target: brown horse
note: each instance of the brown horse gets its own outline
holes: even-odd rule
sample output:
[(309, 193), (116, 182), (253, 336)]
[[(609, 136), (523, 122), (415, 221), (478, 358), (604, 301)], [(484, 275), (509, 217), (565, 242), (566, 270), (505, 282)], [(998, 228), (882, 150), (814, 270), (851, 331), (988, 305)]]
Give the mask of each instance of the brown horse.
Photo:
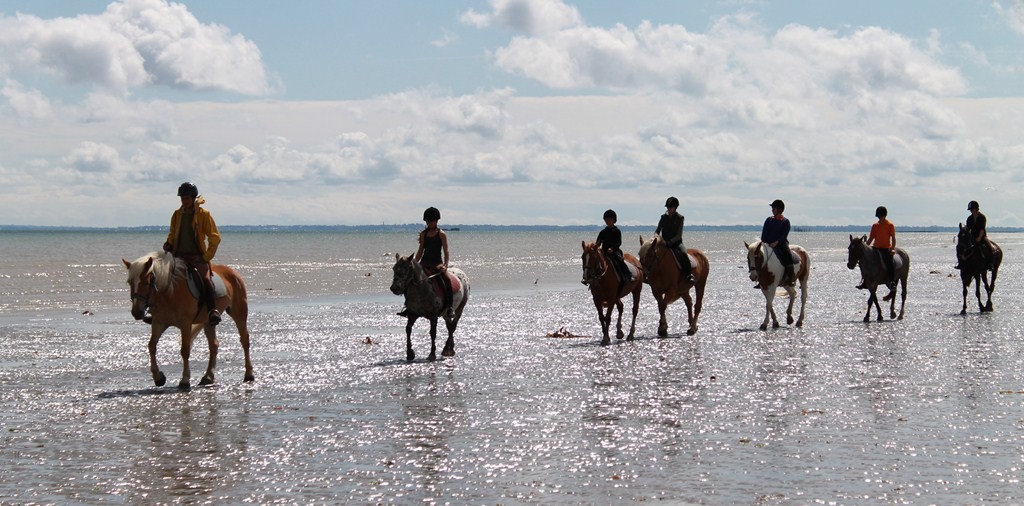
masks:
[(877, 311), (877, 321), (883, 321), (883, 317), (876, 292), (878, 286), (887, 284), (891, 279), (895, 279), (902, 285), (901, 298), (901, 307), (898, 317), (895, 311), (895, 288), (891, 289), (889, 293), (882, 299), (890, 302), (890, 319), (903, 319), (906, 296), (910, 262), (909, 255), (903, 250), (895, 247), (894, 262), (895, 275), (891, 276), (887, 271), (879, 254), (874, 248), (868, 245), (866, 236), (855, 238), (850, 234), (850, 243), (848, 247), (848, 268), (852, 270), (859, 264), (864, 286), (870, 293), (867, 303), (867, 311), (864, 317), (864, 322), (870, 321), (870, 315), (873, 304)]
[[(960, 274), (962, 282), (963, 303), (961, 315), (966, 315), (968, 288), (972, 281), (975, 283), (975, 292), (980, 312), (993, 312), (992, 298), (999, 267), (1003, 256), (1001, 249), (996, 243), (990, 241), (992, 258), (987, 262), (982, 256), (979, 246), (973, 245), (968, 231), (961, 222), (958, 234), (956, 250), (960, 268)], [(980, 297), (980, 290), (983, 283), (987, 294), (987, 303), (982, 305)], [(991, 278), (987, 273), (991, 269)]]
[[(702, 251), (695, 249), (687, 249), (695, 284), (691, 284), (681, 277), (681, 270), (672, 252), (660, 236), (656, 235), (646, 243), (640, 236), (641, 247), (639, 253), (641, 263), (646, 273), (646, 282), (650, 285), (652, 293), (658, 304), (660, 316), (658, 335), (664, 337), (668, 335), (668, 327), (665, 313), (668, 306), (680, 298), (684, 300), (687, 309), (689, 327), (686, 335), (693, 335), (698, 331), (697, 321), (702, 309), (703, 298), (709, 270), (709, 261)], [(691, 286), (695, 291), (696, 298), (695, 303), (690, 294)]]
[(635, 323), (639, 307), (639, 302), (644, 280), (644, 272), (637, 259), (631, 254), (624, 254), (625, 261), (634, 267), (637, 272), (636, 278), (622, 283), (622, 290), (620, 294), (620, 282), (614, 268), (595, 243), (588, 243), (583, 241), (582, 248), (583, 283), (589, 286), (602, 328), (603, 335), (601, 345), (610, 345), (609, 331), (613, 306), (618, 309), (617, 338), (622, 339), (624, 335), (622, 329), (622, 319), (623, 305), (620, 298), (632, 292), (633, 298), (631, 330), (625, 340), (630, 341), (634, 339)]
[[(470, 285), (468, 277), (462, 270), (455, 268), (448, 268), (447, 273), (437, 273), (429, 276), (423, 266), (411, 256), (404, 257), (396, 253), (396, 262), (393, 268), (393, 279), (390, 289), (394, 295), (404, 295), (407, 314), (406, 334), (407, 360), (412, 361), (415, 357), (410, 334), (418, 317), (427, 318), (430, 322), (431, 349), (427, 359), (431, 361), (436, 360), (436, 338), (438, 318), (443, 318), (446, 324), (448, 336), (442, 352), (442, 356), (455, 356), (454, 334), (469, 299)], [(452, 304), (454, 308), (450, 316), (444, 302), (431, 280), (435, 276), (449, 274), (456, 279), (452, 283)]]
[[(178, 386), (181, 390), (190, 388), (190, 371), (189, 360), (194, 339), (201, 328), (205, 331), (209, 348), (209, 361), (207, 370), (200, 383), (205, 385), (214, 383), (214, 373), (219, 345), (215, 326), (209, 324), (207, 312), (190, 290), (186, 279), (187, 267), (183, 260), (175, 258), (169, 253), (159, 253), (153, 252), (132, 262), (122, 260), (128, 270), (128, 281), (132, 303), (131, 314), (137, 320), (142, 320), (148, 310), (152, 316), (151, 337), (149, 342), (150, 368), (156, 386), (164, 386), (167, 377), (160, 371), (156, 357), (158, 340), (168, 327), (177, 327), (181, 333), (181, 354), (183, 361), (182, 377)], [(244, 354), (245, 368), (244, 382), (255, 381), (249, 349), (250, 344), (247, 326), (248, 305), (245, 283), (239, 274), (228, 266), (211, 264), (211, 269), (222, 281), (227, 294), (216, 299), (216, 307), (230, 316), (235, 321)]]

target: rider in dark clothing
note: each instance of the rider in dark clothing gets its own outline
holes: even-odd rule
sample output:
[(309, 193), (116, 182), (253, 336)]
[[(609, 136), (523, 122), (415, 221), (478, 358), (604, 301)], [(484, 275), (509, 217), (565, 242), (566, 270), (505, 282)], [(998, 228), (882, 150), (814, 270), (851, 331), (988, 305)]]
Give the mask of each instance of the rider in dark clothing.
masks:
[(684, 217), (676, 211), (680, 204), (675, 196), (667, 198), (665, 206), (667, 211), (660, 217), (655, 233), (660, 235), (674, 255), (682, 269), (682, 277), (691, 284), (695, 283), (690, 262), (683, 243)]
[(792, 255), (789, 248), (788, 237), (791, 228), (789, 220), (782, 215), (785, 205), (783, 201), (777, 199), (770, 204), (772, 209), (772, 216), (767, 218), (763, 226), (761, 237), (761, 241), (773, 248), (775, 254), (784, 268), (784, 275), (779, 285), (793, 284), (795, 280)]
[[(970, 201), (968, 205), (968, 209), (971, 213), (966, 220), (965, 227), (969, 234), (970, 242), (970, 246), (979, 246), (979, 251), (986, 264), (987, 268), (991, 270), (992, 247), (987, 235), (986, 227), (987, 223), (987, 219), (985, 215), (980, 212), (980, 207), (977, 201)], [(959, 262), (956, 268), (960, 268)]]
[(619, 274), (620, 283), (618, 293), (621, 293), (623, 287), (626, 282), (630, 281), (632, 277), (626, 264), (621, 250), (622, 238), (621, 231), (614, 225), (617, 221), (617, 216), (614, 210), (609, 209), (605, 211), (603, 218), (607, 226), (600, 231), (596, 241), (596, 244), (609, 260)]

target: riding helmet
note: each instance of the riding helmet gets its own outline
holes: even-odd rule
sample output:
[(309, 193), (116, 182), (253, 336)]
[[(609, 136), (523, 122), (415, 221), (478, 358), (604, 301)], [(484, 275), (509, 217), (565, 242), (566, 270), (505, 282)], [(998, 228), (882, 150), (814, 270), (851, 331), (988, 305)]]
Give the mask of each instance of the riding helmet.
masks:
[(886, 217), (887, 215), (887, 210), (885, 206), (879, 206), (878, 208), (877, 206), (875, 213), (875, 217), (879, 218)]
[(617, 216), (615, 211), (611, 209), (609, 209), (605, 211), (603, 215), (603, 219), (607, 219), (611, 218), (615, 223), (617, 220)]
[(980, 209), (979, 203), (976, 201), (973, 201), (973, 200), (969, 202), (967, 209), (970, 210), (976, 209)]
[(672, 196), (666, 200), (665, 208), (669, 208), (673, 207), (678, 208), (679, 206), (679, 201), (676, 197)]
[(785, 205), (783, 201), (779, 199), (776, 199), (769, 205), (773, 208), (777, 208), (781, 211), (785, 211)]
[(439, 221), (441, 216), (440, 212), (437, 208), (433, 207), (428, 207), (423, 214), (423, 220), (426, 222), (435, 221)]
[(189, 182), (184, 182), (178, 187), (177, 194), (179, 197), (184, 196), (198, 197), (198, 191), (197, 186)]

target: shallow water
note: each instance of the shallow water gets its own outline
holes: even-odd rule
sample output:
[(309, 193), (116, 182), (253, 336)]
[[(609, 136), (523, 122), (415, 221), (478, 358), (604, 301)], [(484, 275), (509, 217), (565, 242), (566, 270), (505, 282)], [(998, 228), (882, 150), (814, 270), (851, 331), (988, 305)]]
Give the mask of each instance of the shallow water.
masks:
[[(760, 332), (764, 300), (747, 279), (742, 243), (754, 234), (715, 232), (688, 234), (688, 245), (705, 250), (713, 264), (698, 334), (685, 337), (685, 307), (670, 306), (670, 338), (656, 338), (657, 310), (645, 288), (635, 341), (598, 346), (600, 329), (587, 289), (580, 284), (579, 242), (592, 236), (569, 232), (452, 232), (454, 264), (469, 273), (472, 299), (456, 334), (456, 356), (427, 363), (427, 325), (421, 321), (414, 330), (415, 362), (404, 360), (404, 320), (394, 315), (402, 300), (387, 292), (394, 253), (411, 254), (415, 238), (393, 233), (244, 233), (227, 236), (218, 259), (237, 267), (248, 282), (256, 382), (246, 385), (235, 327), (222, 324), (217, 385), (186, 390), (152, 387), (146, 349), (148, 327), (130, 318), (122, 257), (133, 259), (160, 245), (160, 233), (0, 233), (0, 460), (6, 463), (0, 493), (3, 503), (270, 503), (581, 504), (659, 501), (702, 504), (1020, 503), (1024, 452), (1024, 403), (1021, 235), (993, 236), (1006, 252), (991, 314), (981, 315), (970, 298), (967, 316), (960, 316), (961, 287), (952, 267), (952, 234), (902, 234), (899, 241), (913, 259), (905, 320), (862, 323), (866, 293), (853, 288), (860, 276), (845, 267), (846, 233), (798, 233), (792, 240), (810, 250), (813, 268), (806, 326)], [(181, 372), (177, 337), (169, 332), (160, 343), (161, 364), (172, 386)], [(192, 358), (193, 384), (206, 365), (206, 345), (200, 337)], [(591, 337), (556, 339), (544, 334), (562, 328)]]

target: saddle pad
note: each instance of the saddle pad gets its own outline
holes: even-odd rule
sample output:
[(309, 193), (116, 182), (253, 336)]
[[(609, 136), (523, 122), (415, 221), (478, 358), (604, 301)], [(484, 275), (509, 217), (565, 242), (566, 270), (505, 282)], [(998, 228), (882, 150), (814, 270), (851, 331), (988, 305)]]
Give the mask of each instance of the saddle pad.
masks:
[[(216, 273), (212, 273), (212, 278), (215, 298), (225, 297), (227, 294), (226, 288), (223, 281)], [(193, 298), (199, 299), (201, 294), (200, 288), (196, 283), (195, 277), (194, 277), (191, 272), (186, 276), (188, 283), (188, 287)]]
[(637, 279), (639, 274), (639, 269), (634, 265), (632, 263), (626, 262), (627, 268), (630, 274), (630, 281)]
[(895, 255), (894, 253), (893, 257), (893, 261), (894, 269), (898, 271), (902, 268), (903, 264), (903, 261), (901, 256), (899, 255)]

